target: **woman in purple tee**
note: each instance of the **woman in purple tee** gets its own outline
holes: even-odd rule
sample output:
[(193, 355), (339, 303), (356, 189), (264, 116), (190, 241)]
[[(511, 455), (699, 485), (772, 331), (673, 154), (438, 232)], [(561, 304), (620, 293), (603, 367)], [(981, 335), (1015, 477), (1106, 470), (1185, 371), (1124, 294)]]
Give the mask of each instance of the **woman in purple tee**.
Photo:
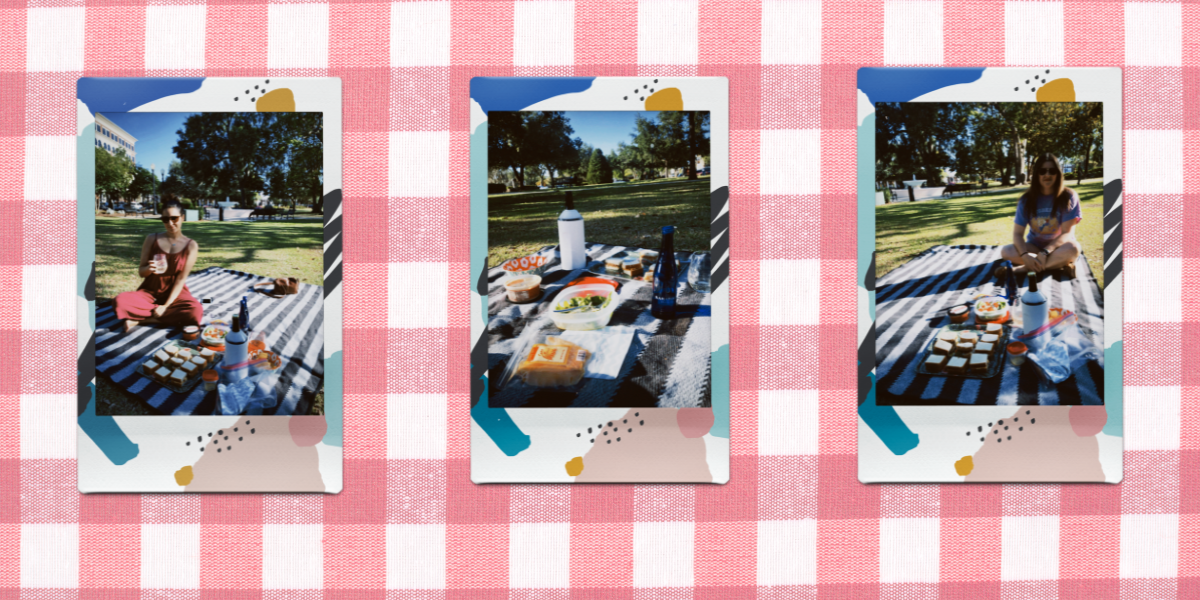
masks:
[(1074, 234), (1074, 229), (1082, 218), (1080, 199), (1075, 190), (1065, 187), (1061, 163), (1055, 155), (1045, 154), (1038, 158), (1029, 189), (1019, 200), (1014, 221), (1013, 243), (1001, 248), (1002, 257), (1014, 263), (1014, 274), (1021, 275), (1030, 271), (1040, 274), (1062, 268), (1070, 279), (1074, 277), (1074, 264), (1082, 249)]

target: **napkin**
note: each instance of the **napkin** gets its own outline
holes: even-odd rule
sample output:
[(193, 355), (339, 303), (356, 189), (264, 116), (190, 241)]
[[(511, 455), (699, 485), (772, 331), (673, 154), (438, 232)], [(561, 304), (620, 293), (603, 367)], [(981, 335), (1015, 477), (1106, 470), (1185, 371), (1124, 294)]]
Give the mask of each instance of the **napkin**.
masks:
[(220, 399), (221, 415), (240, 415), (256, 409), (256, 414), (261, 414), (262, 409), (274, 407), (277, 402), (273, 372), (264, 372), (230, 384), (218, 384), (218, 391)]
[(563, 331), (560, 337), (590, 351), (592, 355), (585, 367), (585, 377), (600, 379), (616, 379), (631, 345), (635, 331), (628, 327), (607, 327), (601, 330), (591, 331)]

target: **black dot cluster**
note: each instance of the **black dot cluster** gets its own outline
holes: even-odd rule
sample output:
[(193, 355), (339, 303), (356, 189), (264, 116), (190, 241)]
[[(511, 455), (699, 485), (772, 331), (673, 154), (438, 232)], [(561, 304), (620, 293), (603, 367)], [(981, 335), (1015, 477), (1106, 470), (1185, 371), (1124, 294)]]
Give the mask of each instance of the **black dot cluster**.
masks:
[[(269, 79), (266, 79), (261, 87), (258, 85), (253, 86), (253, 97), (250, 98), (250, 102), (255, 102), (258, 96), (264, 95), (268, 91), (266, 85), (269, 84)], [(243, 92), (248, 96), (252, 94), (252, 90), (248, 89)], [(240, 96), (235, 96), (233, 100), (239, 101)]]
[[(1009, 431), (1010, 427), (1016, 427), (1018, 432), (1023, 431), (1024, 426), (1017, 425), (1020, 419), (1019, 417), (1013, 417), (1010, 424), (1006, 425), (1003, 419), (999, 420), (994, 423), (990, 422), (986, 425), (989, 429), (995, 426), (991, 434), (996, 436), (996, 441), (1001, 444), (1003, 441), (1012, 439), (1011, 434), (1006, 434), (1002, 431)], [(984, 433), (984, 426), (980, 425), (975, 433)], [(1036, 418), (1029, 418), (1029, 424), (1035, 424)], [(974, 433), (968, 430), (965, 434), (969, 437)], [(986, 436), (978, 439), (982, 442), (986, 441)], [(1025, 414), (1029, 415), (1030, 411), (1026, 409)]]
[[(216, 447), (217, 452), (220, 453), (223, 451), (232, 451), (232, 445), (227, 445), (223, 448), (220, 447), (221, 442), (229, 440), (229, 436), (224, 434), (224, 430), (219, 430), (215, 433), (220, 439), (211, 439), (211, 446)], [(197, 436), (197, 440), (200, 452), (204, 452), (205, 446), (199, 443), (204, 441), (204, 436)], [(213, 438), (213, 433), (208, 431), (207, 436)], [(191, 441), (185, 441), (185, 445), (190, 447)], [(243, 437), (239, 436), (237, 441), (243, 441)], [(239, 428), (235, 427), (232, 431), (237, 432)], [(251, 434), (255, 433), (255, 429), (250, 430)], [(251, 421), (247, 420), (245, 424), (249, 425)]]
[[(1048, 82), (1048, 78), (1043, 76), (1042, 74), (1036, 74), (1032, 76), (1032, 79), (1025, 80), (1025, 84), (1029, 85), (1032, 81), (1036, 81), (1043, 85)], [(1049, 74), (1050, 70), (1046, 68), (1044, 74)], [(1014, 91), (1019, 91), (1019, 86), (1014, 87)], [(1036, 87), (1031, 87), (1031, 91), (1036, 91)]]
[[(606, 443), (611, 444), (615, 437), (615, 441), (620, 442), (622, 438), (616, 435), (609, 437), (610, 432), (609, 427), (613, 433), (619, 433), (622, 424), (628, 425), (628, 419), (623, 419), (620, 424), (615, 424), (611, 420), (606, 425), (602, 423), (594, 427), (587, 427), (587, 433), (592, 434), (594, 431), (607, 438)], [(595, 443), (596, 437), (589, 437), (589, 443)], [(626, 433), (633, 433), (632, 427), (628, 427)], [(582, 432), (578, 432), (575, 437), (582, 437)], [(644, 419), (637, 424), (644, 425)], [(635, 413), (635, 417), (640, 416), (640, 413)]]
[[(638, 97), (639, 101), (644, 101), (647, 93), (651, 94), (654, 93), (655, 89), (649, 87), (649, 83), (641, 87), (643, 88), (635, 88), (633, 91), (633, 96)], [(623, 99), (625, 100), (629, 100), (631, 96), (626, 95)], [(659, 79), (654, 79), (652, 84), (657, 84)]]

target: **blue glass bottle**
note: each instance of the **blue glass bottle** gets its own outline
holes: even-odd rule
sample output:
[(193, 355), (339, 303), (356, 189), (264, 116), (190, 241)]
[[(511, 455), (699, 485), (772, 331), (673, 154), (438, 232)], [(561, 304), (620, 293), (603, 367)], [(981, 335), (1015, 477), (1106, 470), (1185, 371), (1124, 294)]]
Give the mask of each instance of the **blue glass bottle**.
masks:
[(240, 315), (242, 326), (245, 331), (250, 331), (252, 330), (249, 319), (248, 302), (247, 296), (244, 295), (241, 300), (240, 305)]
[(653, 284), (653, 294), (651, 310), (653, 317), (660, 319), (671, 319), (675, 317), (676, 300), (678, 284), (678, 272), (675, 259), (673, 242), (674, 226), (664, 226), (662, 230), (663, 238), (662, 245), (655, 269)]
[(1019, 304), (1020, 300), (1017, 293), (1016, 279), (1011, 261), (1006, 260), (1001, 264), (1005, 268), (1006, 276), (1005, 286), (1007, 298), (1010, 306), (1015, 306)]

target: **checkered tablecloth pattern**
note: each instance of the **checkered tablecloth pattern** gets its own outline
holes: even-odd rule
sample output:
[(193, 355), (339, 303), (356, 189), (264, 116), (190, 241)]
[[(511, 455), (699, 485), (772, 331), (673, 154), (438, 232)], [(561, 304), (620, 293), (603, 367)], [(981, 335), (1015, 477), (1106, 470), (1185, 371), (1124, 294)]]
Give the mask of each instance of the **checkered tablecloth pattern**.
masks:
[[(1186, 415), (1200, 417), (1200, 369), (1182, 351), (1200, 338), (1200, 294), (1186, 293), (1200, 278), (1200, 4), (1189, 2), (914, 0), (724, 2), (709, 0), (446, 1), (382, 3), (5, 0), (0, 9), (0, 349), (0, 598), (364, 599), (620, 598), (1194, 598), (1200, 595), (1200, 431)], [(1125, 479), (1121, 485), (859, 485), (855, 475), (855, 70), (862, 65), (1119, 65), (1125, 68)], [(345, 338), (345, 489), (340, 495), (78, 495), (75, 484), (74, 80), (81, 76), (337, 75), (344, 84)], [(473, 485), (469, 479), (468, 81), (475, 75), (722, 75), (731, 90), (732, 476), (728, 485)], [(798, 289), (813, 301), (771, 305), (761, 300)]]

